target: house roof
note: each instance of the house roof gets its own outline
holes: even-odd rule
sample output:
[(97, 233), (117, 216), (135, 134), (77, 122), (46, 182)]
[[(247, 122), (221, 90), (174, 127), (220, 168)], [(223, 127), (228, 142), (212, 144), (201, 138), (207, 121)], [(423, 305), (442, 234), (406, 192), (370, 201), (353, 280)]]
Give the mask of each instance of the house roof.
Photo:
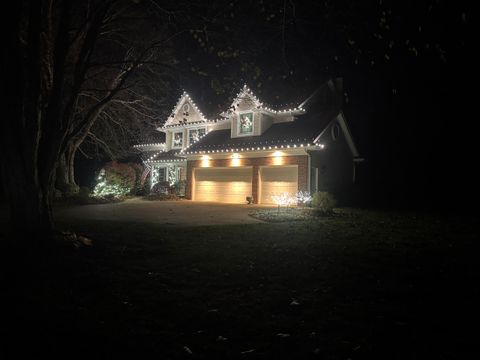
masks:
[(165, 134), (161, 132), (157, 131), (153, 131), (149, 133), (147, 134), (149, 135), (143, 134), (137, 137), (132, 141), (134, 145), (132, 146), (137, 146), (147, 144), (157, 144), (165, 142)]
[(181, 150), (175, 149), (177, 150), (172, 150), (165, 152), (160, 151), (154, 152), (143, 153), (142, 156), (142, 160), (146, 162), (164, 162), (183, 161), (184, 159), (183, 157), (179, 155), (180, 151)]
[(254, 136), (231, 138), (231, 129), (218, 130), (214, 130), (204, 136), (203, 138), (186, 149), (186, 153), (196, 152), (236, 148), (249, 147), (259, 147), (275, 145), (285, 145), (307, 143), (313, 143), (317, 137), (336, 116), (339, 112), (333, 111), (319, 112), (315, 114), (307, 114), (299, 116), (295, 121), (278, 123), (272, 124), (262, 135)]

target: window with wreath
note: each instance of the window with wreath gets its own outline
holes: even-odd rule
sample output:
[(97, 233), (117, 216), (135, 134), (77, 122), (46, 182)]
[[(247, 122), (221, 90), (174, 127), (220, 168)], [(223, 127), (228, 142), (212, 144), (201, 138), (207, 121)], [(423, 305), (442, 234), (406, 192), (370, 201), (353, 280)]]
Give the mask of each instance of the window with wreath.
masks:
[(200, 138), (204, 136), (206, 132), (205, 129), (206, 128), (200, 128), (198, 129), (190, 129), (189, 132), (189, 144), (192, 144), (199, 140)]
[(183, 132), (175, 132), (173, 135), (173, 147), (182, 147), (183, 143)]
[(239, 129), (238, 133), (243, 135), (248, 134), (252, 134), (253, 132), (253, 122), (254, 116), (252, 112), (248, 112), (250, 113), (243, 113), (239, 114)]

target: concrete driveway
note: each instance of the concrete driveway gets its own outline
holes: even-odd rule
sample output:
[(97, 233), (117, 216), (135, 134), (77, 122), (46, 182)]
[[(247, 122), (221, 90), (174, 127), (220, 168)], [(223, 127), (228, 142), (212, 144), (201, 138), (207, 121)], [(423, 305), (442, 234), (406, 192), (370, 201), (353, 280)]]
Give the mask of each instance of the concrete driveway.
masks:
[(268, 206), (218, 203), (214, 202), (193, 202), (188, 200), (170, 201), (148, 201), (135, 198), (119, 203), (89, 205), (67, 206), (57, 207), (54, 212), (56, 220), (65, 221), (76, 219), (109, 220), (118, 221), (148, 222), (174, 226), (189, 226), (235, 224), (245, 224), (262, 223), (263, 221), (255, 219), (249, 216), (248, 213), (255, 209), (268, 208)]

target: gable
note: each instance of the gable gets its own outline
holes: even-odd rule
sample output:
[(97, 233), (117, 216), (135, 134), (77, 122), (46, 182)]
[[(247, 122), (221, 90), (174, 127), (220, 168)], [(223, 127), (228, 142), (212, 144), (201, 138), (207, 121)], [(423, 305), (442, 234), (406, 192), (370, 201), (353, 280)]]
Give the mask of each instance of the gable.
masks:
[(238, 93), (228, 109), (222, 114), (226, 117), (230, 117), (235, 116), (236, 113), (260, 108), (263, 105), (260, 101), (245, 84), (242, 89)]
[(358, 158), (359, 154), (358, 150), (353, 140), (351, 132), (344, 116), (342, 112), (340, 112), (325, 128), (317, 137), (314, 141), (315, 143), (319, 142), (324, 143), (330, 143), (334, 142), (343, 141), (347, 144), (353, 158)]
[(191, 123), (197, 123), (203, 121), (207, 121), (203, 114), (190, 97), (186, 92), (184, 92), (177, 103), (167, 121), (165, 122), (164, 126), (175, 125), (181, 125)]

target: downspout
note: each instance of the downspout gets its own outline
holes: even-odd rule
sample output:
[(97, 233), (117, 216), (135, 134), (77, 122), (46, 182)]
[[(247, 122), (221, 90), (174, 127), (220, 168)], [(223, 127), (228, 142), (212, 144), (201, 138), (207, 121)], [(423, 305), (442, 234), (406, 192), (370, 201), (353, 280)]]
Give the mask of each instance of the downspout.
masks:
[(309, 193), (311, 193), (311, 155), (307, 150), (306, 152), (308, 157), (308, 161), (307, 178), (307, 188)]

